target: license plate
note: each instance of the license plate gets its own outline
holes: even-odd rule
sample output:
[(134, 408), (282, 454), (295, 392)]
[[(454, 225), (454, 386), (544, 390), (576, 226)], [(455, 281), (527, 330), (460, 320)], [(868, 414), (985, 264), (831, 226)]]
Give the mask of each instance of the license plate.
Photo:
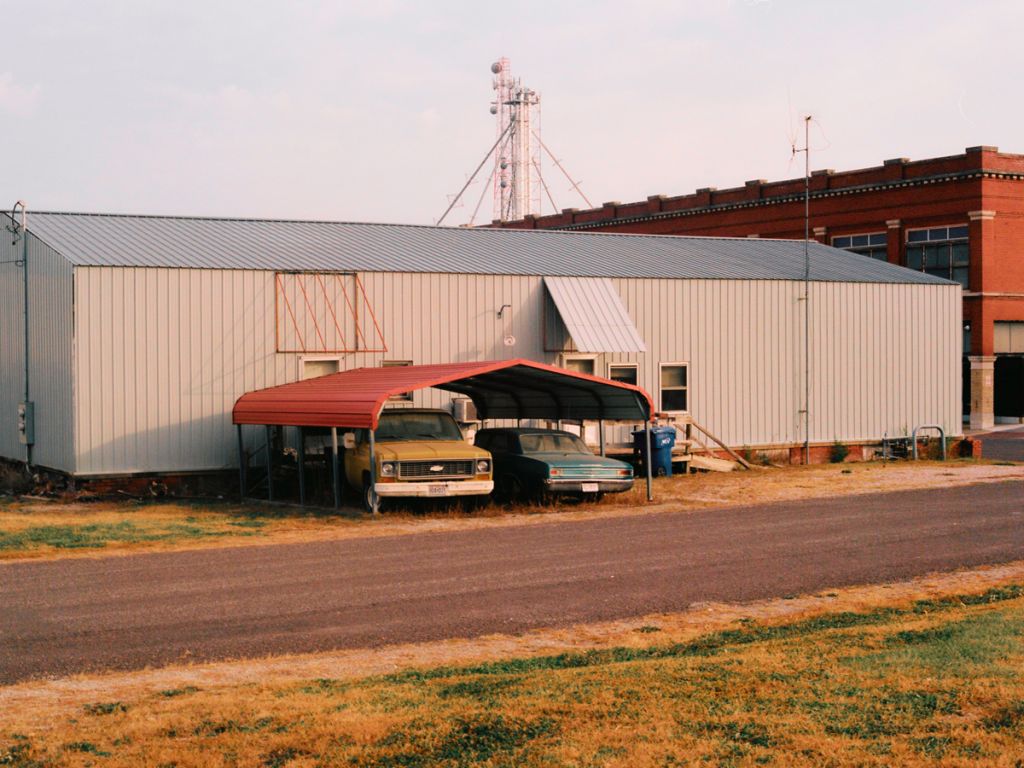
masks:
[(428, 487), (428, 493), (433, 496), (442, 496), (447, 495), (448, 491), (447, 485), (442, 483), (443, 484), (430, 484)]
[(582, 492), (589, 493), (595, 493), (599, 491), (599, 484), (595, 482), (583, 482), (582, 485)]

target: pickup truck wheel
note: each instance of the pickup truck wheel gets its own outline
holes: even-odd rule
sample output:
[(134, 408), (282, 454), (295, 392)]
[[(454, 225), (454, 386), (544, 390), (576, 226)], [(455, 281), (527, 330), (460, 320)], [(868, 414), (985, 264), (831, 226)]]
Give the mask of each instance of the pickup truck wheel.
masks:
[(374, 500), (376, 499), (378, 512), (384, 512), (384, 504), (368, 480), (364, 482), (362, 497), (364, 509), (368, 512), (372, 513)]
[(460, 506), (463, 511), (470, 513), (478, 511), (486, 505), (490, 497), (483, 495), (474, 495), (472, 496), (461, 497)]

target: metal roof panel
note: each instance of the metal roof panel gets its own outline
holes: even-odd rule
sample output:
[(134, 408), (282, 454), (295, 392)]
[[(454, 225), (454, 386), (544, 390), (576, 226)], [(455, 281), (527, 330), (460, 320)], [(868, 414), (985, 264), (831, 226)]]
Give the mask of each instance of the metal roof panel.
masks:
[(354, 369), (246, 393), (236, 401), (232, 414), (234, 424), (362, 428), (376, 428), (381, 411), (390, 395), (432, 387), (465, 395), (474, 400), (481, 418), (596, 419), (645, 421), (653, 412), (653, 402), (649, 394), (640, 387), (562, 369), (523, 359), (500, 361)]
[[(543, 230), (478, 229), (387, 224), (37, 212), (29, 212), (28, 230), (77, 266), (109, 266), (228, 269), (454, 273), (645, 278), (801, 280), (804, 273), (804, 241), (570, 232)], [(938, 278), (814, 242), (809, 247), (812, 281), (950, 284)]]
[(543, 280), (578, 351), (588, 353), (623, 352), (646, 352), (646, 347), (615, 287), (608, 278), (581, 277), (549, 277)]

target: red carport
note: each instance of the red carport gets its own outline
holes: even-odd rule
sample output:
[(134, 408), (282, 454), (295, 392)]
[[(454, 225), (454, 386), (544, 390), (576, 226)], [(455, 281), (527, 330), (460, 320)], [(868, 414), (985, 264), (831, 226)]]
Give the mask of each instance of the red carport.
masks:
[[(333, 482), (336, 507), (340, 502), (337, 428), (369, 428), (371, 457), (373, 449), (373, 433), (383, 408), (391, 396), (424, 388), (435, 388), (467, 396), (474, 402), (480, 419), (592, 420), (601, 423), (602, 449), (604, 421), (642, 421), (649, 428), (654, 409), (650, 395), (640, 387), (570, 371), (524, 359), (379, 368), (360, 368), (246, 393), (237, 400), (233, 410), (233, 422), (238, 428), (241, 477), (243, 496), (245, 491), (242, 425), (278, 426), (330, 428), (333, 448)], [(300, 449), (300, 498), (305, 502), (304, 475)], [(268, 496), (272, 499), (270, 453), (268, 449)], [(648, 500), (651, 496), (650, 464), (648, 460)]]

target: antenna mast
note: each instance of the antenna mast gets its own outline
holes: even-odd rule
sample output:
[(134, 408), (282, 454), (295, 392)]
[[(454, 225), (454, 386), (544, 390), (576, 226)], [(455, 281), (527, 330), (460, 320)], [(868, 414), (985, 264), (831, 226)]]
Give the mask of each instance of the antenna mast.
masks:
[[(540, 213), (542, 187), (540, 145), (540, 97), (536, 92), (522, 85), (521, 80), (512, 77), (508, 58), (503, 57), (491, 65), (495, 98), (490, 107), (491, 113), (496, 116), (496, 134), (499, 138), (493, 175), (494, 199), (493, 219), (500, 221), (518, 220), (527, 215)], [(507, 131), (507, 138), (502, 142), (499, 137)]]
[(804, 432), (804, 464), (810, 464), (810, 388), (811, 373), (810, 350), (810, 258), (809, 254), (810, 232), (809, 222), (810, 180), (810, 161), (809, 128), (812, 116), (807, 114), (804, 118), (805, 127), (804, 148), (797, 148), (794, 141), (792, 148), (792, 155), (803, 152), (805, 156), (804, 223), (804, 269), (803, 273), (804, 291), (803, 299), (804, 311), (804, 406), (803, 410)]

